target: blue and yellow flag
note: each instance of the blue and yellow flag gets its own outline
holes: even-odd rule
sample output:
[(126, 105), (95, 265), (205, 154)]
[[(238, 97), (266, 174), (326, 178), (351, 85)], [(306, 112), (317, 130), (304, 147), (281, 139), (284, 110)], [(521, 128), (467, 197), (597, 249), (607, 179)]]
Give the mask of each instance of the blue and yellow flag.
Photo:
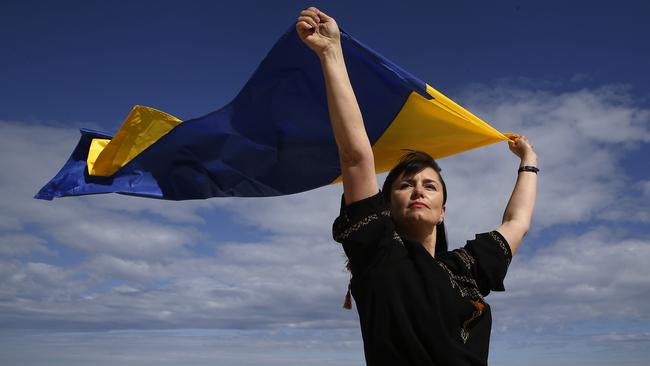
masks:
[[(247, 83), (233, 101), (217, 111), (184, 122), (166, 113), (143, 106), (135, 106), (115, 136), (89, 130), (81, 130), (81, 139), (61, 171), (39, 191), (35, 198), (50, 200), (55, 197), (105, 193), (109, 192), (172, 200), (199, 199), (221, 196), (274, 196), (302, 192), (336, 182), (341, 174), (337, 149), (329, 121), (325, 87), (319, 58), (300, 40), (293, 26), (274, 46)], [(426, 151), (436, 159), (503, 140), (509, 138), (423, 82), (342, 31), (341, 40), (349, 74), (374, 152), (377, 172), (388, 171), (407, 149)]]

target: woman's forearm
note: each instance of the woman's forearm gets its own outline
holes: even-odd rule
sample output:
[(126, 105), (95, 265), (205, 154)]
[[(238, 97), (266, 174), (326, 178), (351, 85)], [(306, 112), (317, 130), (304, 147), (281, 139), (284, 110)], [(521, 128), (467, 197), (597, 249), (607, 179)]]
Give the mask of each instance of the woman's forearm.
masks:
[[(537, 187), (537, 172), (523, 171), (518, 173), (516, 183), (508, 203), (504, 212), (502, 223), (496, 230), (501, 233), (508, 243), (512, 253), (514, 255), (531, 225), (532, 215), (535, 204)], [(532, 145), (526, 137), (522, 136), (514, 140), (508, 142), (509, 149), (520, 159), (520, 167), (527, 166), (537, 167), (537, 156)]]
[(341, 47), (338, 45), (319, 55), (323, 71), (326, 87), (329, 114), (333, 131), (339, 151), (342, 164), (354, 165), (363, 160), (372, 159), (372, 149), (364, 125), (362, 115), (349, 79)]
[[(537, 182), (537, 173), (529, 172), (524, 171), (519, 173), (512, 194), (504, 212), (502, 223), (516, 221), (525, 227), (527, 232), (530, 225), (532, 217), (532, 213), (535, 205)], [(520, 166), (537, 166), (537, 161), (535, 156), (522, 159)]]

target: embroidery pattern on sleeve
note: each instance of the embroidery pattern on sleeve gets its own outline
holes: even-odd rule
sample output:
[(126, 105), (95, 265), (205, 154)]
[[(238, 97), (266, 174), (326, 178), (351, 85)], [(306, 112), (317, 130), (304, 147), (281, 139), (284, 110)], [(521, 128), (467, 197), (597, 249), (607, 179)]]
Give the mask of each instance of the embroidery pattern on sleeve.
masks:
[(506, 258), (506, 263), (509, 267), (510, 261), (510, 253), (507, 247), (508, 244), (504, 243), (504, 241), (494, 232), (489, 232), (490, 236), (497, 242), (503, 251)]
[[(363, 227), (369, 224), (374, 221), (379, 219), (379, 215), (375, 213), (367, 216), (362, 219), (341, 232), (339, 233), (335, 233), (334, 238), (337, 242), (341, 242), (347, 239), (350, 235), (359, 230)], [(383, 216), (390, 217), (390, 210), (384, 210), (379, 214)]]
[(468, 271), (471, 271), (472, 267), (475, 263), (476, 262), (473, 256), (468, 253), (466, 249), (462, 248), (460, 248), (454, 251), (454, 252), (461, 260)]

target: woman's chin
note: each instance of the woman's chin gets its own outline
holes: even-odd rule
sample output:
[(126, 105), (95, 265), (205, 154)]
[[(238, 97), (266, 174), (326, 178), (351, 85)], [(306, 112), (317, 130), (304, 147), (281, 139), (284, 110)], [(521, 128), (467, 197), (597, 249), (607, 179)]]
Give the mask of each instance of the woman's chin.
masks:
[(413, 223), (417, 223), (419, 225), (429, 225), (434, 226), (435, 221), (425, 215), (421, 213), (415, 212), (416, 213), (407, 214), (405, 218), (408, 221)]

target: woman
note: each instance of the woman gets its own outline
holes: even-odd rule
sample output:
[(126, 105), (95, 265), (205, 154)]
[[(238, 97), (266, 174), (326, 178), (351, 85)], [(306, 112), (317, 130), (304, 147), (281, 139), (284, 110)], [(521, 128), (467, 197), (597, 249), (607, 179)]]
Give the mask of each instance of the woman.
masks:
[(340, 42), (340, 33), (335, 20), (316, 8), (311, 7), (301, 12), (296, 24), (298, 35), (320, 58), (327, 89), (328, 106), (332, 127), (339, 150), (344, 192), (341, 213), (334, 223), (334, 238), (343, 244), (352, 274), (350, 287), (359, 314), (367, 365), (486, 365), (487, 361), (491, 321), (490, 306), (483, 300), (490, 290), (504, 290), (502, 282), (511, 259), (529, 228), (536, 194), (537, 158), (532, 146), (524, 137), (510, 142), (509, 147), (521, 160), (517, 181), (503, 217), (502, 224), (492, 232), (479, 234), (462, 248), (448, 252), (444, 229), (446, 190), (438, 165), (427, 154), (415, 152), (404, 157), (388, 176), (381, 192), (377, 184), (372, 150), (346, 69)]

